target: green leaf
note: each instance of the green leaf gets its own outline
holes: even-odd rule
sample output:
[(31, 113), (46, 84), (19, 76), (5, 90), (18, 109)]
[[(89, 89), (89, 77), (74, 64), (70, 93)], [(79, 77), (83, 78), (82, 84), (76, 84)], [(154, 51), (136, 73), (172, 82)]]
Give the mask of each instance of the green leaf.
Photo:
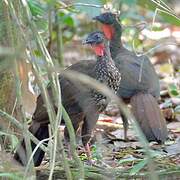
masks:
[[(160, 12), (157, 14), (163, 18), (164, 22), (169, 22), (167, 23), (173, 24), (177, 26), (180, 26), (180, 20), (173, 16), (173, 15), (162, 12)], [(165, 10), (163, 9), (162, 8), (158, 6), (154, 3), (152, 1), (146, 0), (138, 0), (137, 3), (137, 4), (146, 9), (148, 9), (155, 12), (156, 8), (158, 8), (162, 10)], [(164, 8), (166, 8), (165, 6)]]
[(37, 18), (39, 19), (35, 21), (36, 24), (38, 28), (38, 30), (40, 30), (44, 32), (48, 30), (48, 24), (47, 20), (42, 18)]
[(47, 31), (48, 27), (48, 21), (45, 15), (46, 14), (48, 10), (47, 9), (48, 5), (47, 7), (44, 3), (41, 2), (43, 1), (32, 0), (28, 0), (28, 4), (31, 12), (33, 16), (33, 20), (34, 20), (37, 26), (38, 30), (45, 31)]
[(74, 26), (74, 19), (71, 17), (70, 13), (65, 14), (64, 12), (59, 12), (58, 16), (61, 17), (59, 19), (61, 24), (62, 23), (65, 25), (72, 27)]
[(102, 155), (101, 148), (95, 144), (94, 144), (92, 148), (92, 155), (93, 159), (98, 160), (102, 159)]
[(171, 89), (170, 94), (174, 96), (178, 96), (179, 94), (177, 90), (172, 90)]
[(162, 17), (164, 21), (177, 26), (180, 26), (180, 20), (173, 16), (163, 12), (159, 12), (159, 13)]
[(180, 95), (180, 94), (179, 90), (175, 84), (170, 84), (168, 87), (169, 92), (170, 96), (176, 96)]
[(177, 86), (175, 84), (171, 84), (170, 83), (169, 88), (173, 90), (177, 90)]
[(130, 171), (130, 175), (134, 175), (139, 172), (143, 167), (144, 169), (144, 166), (148, 163), (148, 159), (145, 159), (143, 160), (137, 164), (133, 166), (133, 167)]
[(30, 9), (33, 16), (42, 16), (44, 14), (45, 10), (45, 9), (42, 4), (38, 1), (36, 0), (28, 0), (28, 4)]
[(119, 162), (119, 164), (128, 163), (134, 161), (140, 161), (140, 159), (138, 159), (132, 156), (133, 157), (129, 157), (124, 159), (119, 160), (118, 164)]
[(64, 23), (70, 26), (74, 26), (74, 21), (72, 17), (68, 16), (67, 15), (64, 19)]
[(23, 178), (19, 176), (14, 173), (0, 173), (0, 177), (4, 177), (5, 179), (5, 177), (13, 180), (19, 180)]

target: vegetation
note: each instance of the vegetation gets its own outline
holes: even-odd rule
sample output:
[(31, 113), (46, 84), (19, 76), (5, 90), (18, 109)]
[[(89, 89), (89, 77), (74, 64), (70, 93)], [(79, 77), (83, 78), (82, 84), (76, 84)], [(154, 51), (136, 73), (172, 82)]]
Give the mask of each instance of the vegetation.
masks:
[[(73, 80), (78, 80), (95, 88), (101, 89), (103, 93), (112, 98), (131, 121), (133, 128), (137, 135), (142, 148), (134, 151), (133, 147), (122, 153), (133, 155), (121, 160), (121, 152), (109, 153), (109, 157), (114, 157), (117, 164), (113, 168), (113, 164), (103, 163), (102, 155), (100, 150), (101, 146), (95, 145), (93, 151), (94, 160), (96, 161), (96, 166), (90, 166), (86, 163), (84, 155), (80, 153), (78, 155), (76, 140), (72, 125), (67, 113), (61, 105), (61, 96), (60, 85), (58, 80), (59, 74), (65, 67), (82, 59), (86, 59), (92, 56), (90, 51), (86, 48), (82, 48), (81, 43), (86, 34), (98, 28), (98, 24), (92, 21), (92, 17), (99, 14), (103, 10), (108, 10), (120, 12), (120, 18), (125, 28), (123, 35), (123, 40), (128, 48), (142, 54), (154, 55), (161, 46), (162, 50), (166, 45), (172, 45), (178, 48), (177, 40), (163, 42), (162, 40), (150, 39), (141, 32), (145, 29), (156, 32), (162, 32), (166, 26), (179, 28), (180, 24), (180, 19), (174, 9), (176, 2), (171, 0), (115, 0), (111, 1), (107, 0), (93, 0), (87, 1), (77, 0), (73, 1), (43, 0), (3, 0), (0, 4), (0, 90), (1, 97), (0, 100), (0, 149), (2, 153), (0, 155), (0, 177), (10, 179), (36, 179), (36, 170), (41, 170), (37, 178), (58, 179), (122, 179), (139, 178), (162, 179), (167, 176), (179, 177), (180, 173), (180, 168), (177, 162), (173, 157), (167, 156), (161, 151), (152, 150), (146, 140), (134, 118), (127, 107), (113, 94), (108, 89), (89, 77), (75, 72), (64, 75)], [(43, 95), (50, 121), (50, 145), (46, 147), (34, 137), (28, 130), (28, 124), (31, 120), (28, 114), (33, 114), (34, 108), (36, 103), (35, 99), (40, 91)], [(30, 144), (30, 138), (45, 150), (49, 159), (49, 164), (34, 168), (32, 161), (29, 161), (27, 166), (23, 168), (16, 164), (10, 156), (22, 136), (24, 135), (29, 158), (32, 160), (32, 152)], [(159, 67), (160, 74), (169, 72), (176, 80), (166, 85), (167, 93), (169, 97), (174, 98), (180, 102), (180, 90), (177, 82), (179, 79), (180, 63), (174, 62)], [(63, 138), (59, 131), (58, 125), (63, 117), (70, 133), (70, 144), (73, 156), (71, 161), (67, 157), (66, 150), (63, 144)], [(58, 106), (58, 110), (56, 114), (46, 88), (49, 82), (53, 90), (53, 96)], [(163, 107), (173, 107), (174, 115), (175, 116), (180, 114), (180, 103), (174, 107), (169, 105), (173, 99), (163, 99)]]

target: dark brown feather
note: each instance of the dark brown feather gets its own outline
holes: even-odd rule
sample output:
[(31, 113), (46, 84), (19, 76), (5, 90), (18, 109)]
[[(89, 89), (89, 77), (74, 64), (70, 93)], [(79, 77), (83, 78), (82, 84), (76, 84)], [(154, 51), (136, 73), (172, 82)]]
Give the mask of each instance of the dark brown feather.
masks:
[(138, 93), (131, 98), (131, 104), (133, 113), (147, 139), (150, 141), (164, 142), (167, 138), (168, 133), (167, 132), (166, 122), (163, 116), (155, 98), (150, 94), (140, 93)]

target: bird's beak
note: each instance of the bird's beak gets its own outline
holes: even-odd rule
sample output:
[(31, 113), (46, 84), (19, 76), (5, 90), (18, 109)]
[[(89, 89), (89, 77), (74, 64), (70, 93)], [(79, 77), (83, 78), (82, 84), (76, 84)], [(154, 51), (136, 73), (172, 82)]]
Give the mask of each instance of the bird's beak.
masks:
[(82, 41), (82, 43), (83, 45), (88, 44), (94, 44), (96, 41), (92, 38), (88, 37)]
[(93, 17), (93, 20), (100, 21), (98, 22), (103, 22), (104, 21), (101, 15)]
[(87, 44), (86, 39), (83, 39), (82, 42), (83, 45)]

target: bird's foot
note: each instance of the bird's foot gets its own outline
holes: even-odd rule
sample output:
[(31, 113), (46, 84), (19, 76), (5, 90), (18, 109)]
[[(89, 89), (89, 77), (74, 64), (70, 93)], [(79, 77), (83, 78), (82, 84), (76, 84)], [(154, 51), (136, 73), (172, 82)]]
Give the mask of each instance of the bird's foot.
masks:
[(89, 144), (88, 142), (85, 146), (85, 152), (87, 156), (88, 160), (87, 159), (87, 164), (91, 166), (96, 162), (92, 160), (92, 155)]
[(87, 165), (92, 166), (95, 164), (95, 160), (89, 159), (87, 161)]
[(92, 156), (89, 144), (87, 143), (85, 146), (85, 152), (87, 156), (88, 159), (91, 159)]

